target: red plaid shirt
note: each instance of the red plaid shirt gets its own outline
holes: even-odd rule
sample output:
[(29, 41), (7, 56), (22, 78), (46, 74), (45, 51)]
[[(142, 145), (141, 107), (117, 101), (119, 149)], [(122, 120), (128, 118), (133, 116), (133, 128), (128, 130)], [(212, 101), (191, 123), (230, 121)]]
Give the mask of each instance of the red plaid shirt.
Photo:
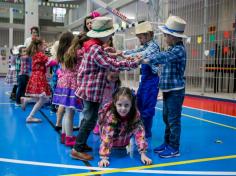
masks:
[[(108, 70), (112, 70), (116, 71), (121, 70), (129, 70), (135, 68), (139, 67), (138, 66), (137, 62), (133, 61), (117, 61), (108, 56), (108, 55), (98, 43), (96, 43), (92, 44), (90, 48), (85, 48), (84, 59), (83, 57), (82, 62), (78, 71), (77, 81), (77, 85), (78, 87), (75, 93), (76, 95), (77, 96), (84, 100), (94, 102), (102, 102), (103, 94), (106, 82), (107, 73)], [(93, 41), (96, 39), (92, 39)], [(85, 44), (86, 46), (86, 41)]]

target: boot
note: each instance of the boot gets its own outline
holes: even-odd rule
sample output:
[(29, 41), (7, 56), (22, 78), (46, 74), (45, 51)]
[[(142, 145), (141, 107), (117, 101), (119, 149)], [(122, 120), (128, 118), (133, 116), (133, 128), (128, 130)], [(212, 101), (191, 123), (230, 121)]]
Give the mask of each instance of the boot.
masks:
[(73, 136), (66, 136), (65, 141), (65, 145), (68, 146), (73, 147), (74, 146), (76, 142), (76, 138)]
[(62, 132), (61, 137), (60, 139), (62, 144), (65, 144), (65, 140), (66, 136), (64, 132), (63, 134)]

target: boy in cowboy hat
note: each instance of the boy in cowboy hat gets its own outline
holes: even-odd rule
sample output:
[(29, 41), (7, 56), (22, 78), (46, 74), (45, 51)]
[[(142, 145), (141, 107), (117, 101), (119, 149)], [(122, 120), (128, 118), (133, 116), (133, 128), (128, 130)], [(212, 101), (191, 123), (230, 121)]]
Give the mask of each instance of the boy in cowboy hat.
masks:
[(85, 52), (84, 57), (81, 62), (81, 65), (78, 71), (77, 81), (78, 87), (75, 93), (75, 95), (84, 100), (83, 101), (84, 107), (83, 111), (84, 117), (81, 123), (79, 132), (76, 138), (76, 143), (73, 148), (71, 152), (71, 158), (77, 159), (85, 161), (92, 160), (93, 158), (92, 156), (86, 153), (87, 152), (93, 150), (86, 144), (90, 133), (94, 128), (96, 124), (98, 116), (98, 110), (101, 102), (102, 102), (104, 90), (106, 82), (107, 75), (109, 70), (111, 71), (128, 70), (132, 69), (137, 68), (141, 61), (141, 58), (131, 61), (125, 60), (121, 61), (117, 61), (109, 56), (103, 49), (102, 45), (108, 41), (116, 31), (111, 18), (105, 17), (98, 17), (92, 20), (92, 29), (86, 35), (91, 38), (82, 44)]
[[(159, 80), (158, 71), (156, 65), (149, 64), (149, 65), (145, 64), (141, 64), (141, 80), (137, 93), (137, 103), (145, 129), (145, 135), (147, 138), (152, 136), (151, 128), (152, 128), (153, 117), (155, 114), (155, 108), (157, 101), (157, 96), (159, 91), (158, 84)], [(144, 21), (146, 22), (139, 23), (135, 28), (135, 33), (140, 42), (143, 46), (137, 49), (123, 52), (124, 55), (129, 55), (134, 56), (138, 55), (144, 58), (151, 60), (155, 59), (155, 57), (156, 53), (160, 52), (160, 49), (158, 44), (154, 41), (153, 36), (154, 38), (153, 28), (150, 22), (148, 21)]]
[(165, 158), (175, 157), (180, 155), (179, 149), (180, 143), (181, 121), (181, 117), (182, 105), (184, 100), (185, 90), (185, 80), (184, 75), (186, 64), (186, 51), (182, 39), (188, 37), (184, 33), (186, 22), (179, 17), (175, 16), (170, 16), (166, 22), (164, 26), (158, 26), (159, 28), (164, 34), (166, 42), (169, 47), (167, 51), (160, 52), (155, 54), (155, 59), (147, 61), (150, 63), (156, 65), (162, 64), (163, 68), (160, 77), (159, 87), (163, 93), (163, 120), (166, 126), (165, 130), (164, 143), (158, 147), (154, 149), (154, 152), (159, 153), (159, 156)]

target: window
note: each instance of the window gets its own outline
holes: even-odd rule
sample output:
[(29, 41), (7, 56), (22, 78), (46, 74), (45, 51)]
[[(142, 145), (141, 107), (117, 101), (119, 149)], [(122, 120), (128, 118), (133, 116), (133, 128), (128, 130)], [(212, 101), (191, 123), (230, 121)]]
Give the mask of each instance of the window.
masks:
[(53, 8), (53, 22), (58, 22), (63, 23), (64, 22), (64, 18), (66, 13), (66, 9), (64, 8)]

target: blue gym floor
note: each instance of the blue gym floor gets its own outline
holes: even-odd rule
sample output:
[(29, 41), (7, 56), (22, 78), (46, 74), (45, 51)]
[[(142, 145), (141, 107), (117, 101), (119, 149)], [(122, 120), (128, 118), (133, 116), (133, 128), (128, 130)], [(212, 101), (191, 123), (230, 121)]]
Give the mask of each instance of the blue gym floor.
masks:
[[(70, 154), (71, 148), (61, 145), (59, 139), (59, 134), (52, 126), (55, 122), (56, 118), (55, 113), (51, 113), (46, 106), (35, 116), (42, 119), (44, 123), (36, 124), (25, 124), (26, 117), (31, 109), (29, 105), (24, 113), (20, 107), (16, 107), (9, 99), (9, 94), (11, 87), (3, 83), (3, 79), (0, 79), (0, 172), (0, 176), (43, 176), (72, 175), (103, 175), (107, 174), (114, 175), (145, 175), (149, 174), (168, 175), (236, 175), (236, 117), (184, 107), (182, 115), (181, 156), (176, 158), (166, 159), (162, 159), (151, 150), (163, 142), (164, 125), (162, 121), (162, 100), (157, 103), (155, 120), (153, 124), (153, 137), (149, 141), (149, 149), (147, 154), (153, 159), (153, 165), (145, 166), (140, 162), (140, 157), (135, 146), (129, 155), (123, 150), (113, 150), (110, 159), (110, 164), (109, 168), (98, 168), (97, 165), (99, 158), (98, 152), (99, 146), (99, 137), (95, 135), (91, 134), (88, 142), (88, 145), (93, 147), (93, 155), (95, 159), (88, 162), (84, 162), (71, 159)], [(78, 124), (78, 115), (76, 113), (75, 124)]]

